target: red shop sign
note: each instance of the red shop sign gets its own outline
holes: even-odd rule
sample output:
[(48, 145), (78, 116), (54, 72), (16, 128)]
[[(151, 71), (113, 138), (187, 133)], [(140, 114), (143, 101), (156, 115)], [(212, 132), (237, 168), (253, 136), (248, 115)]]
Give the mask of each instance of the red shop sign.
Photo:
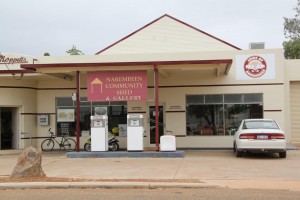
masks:
[(137, 101), (135, 100), (142, 101), (147, 101), (147, 71), (100, 71), (98, 72), (88, 72), (87, 76), (88, 94), (88, 101)]

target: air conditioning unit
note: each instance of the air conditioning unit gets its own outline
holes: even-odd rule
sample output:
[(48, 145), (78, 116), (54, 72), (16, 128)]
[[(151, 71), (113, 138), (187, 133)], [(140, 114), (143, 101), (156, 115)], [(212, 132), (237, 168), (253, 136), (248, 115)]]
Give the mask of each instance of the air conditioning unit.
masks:
[(99, 115), (97, 116), (102, 115), (107, 115), (107, 107), (95, 107), (95, 116), (96, 116)]
[(254, 42), (249, 44), (249, 49), (265, 49), (265, 43), (263, 42)]

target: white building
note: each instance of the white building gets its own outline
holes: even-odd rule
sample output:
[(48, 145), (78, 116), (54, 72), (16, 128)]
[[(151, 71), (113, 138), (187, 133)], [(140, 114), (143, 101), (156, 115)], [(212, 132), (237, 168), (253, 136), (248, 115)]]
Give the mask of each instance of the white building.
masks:
[[(104, 107), (108, 108), (109, 128), (126, 126), (126, 115), (132, 113), (144, 114), (144, 146), (148, 148), (155, 147), (155, 131), (158, 127), (160, 136), (171, 133), (176, 136), (177, 148), (232, 148), (232, 135), (236, 127), (243, 118), (274, 118), (286, 132), (288, 142), (296, 145), (300, 143), (300, 77), (299, 60), (284, 60), (282, 49), (256, 49), (242, 50), (237, 47), (170, 16), (164, 15), (94, 55), (63, 56), (59, 57), (51, 56), (43, 56), (34, 58), (15, 55), (2, 54), (0, 58), (0, 90), (1, 148), (23, 148), (29, 145), (29, 140), (22, 140), (23, 132), (28, 133), (37, 138), (32, 141), (34, 146), (39, 147), (42, 141), (41, 137), (47, 136), (47, 130), (51, 127), (58, 136), (66, 134), (74, 138), (78, 136), (81, 149), (89, 134), (90, 126), (89, 116), (95, 114), (95, 107)], [(134, 74), (138, 71), (145, 72), (147, 80), (146, 99), (142, 100), (131, 94), (135, 87), (131, 85), (129, 89), (119, 85), (110, 86), (119, 89), (118, 95), (106, 101), (90, 101), (88, 91), (93, 90), (88, 77), (94, 74), (118, 73), (118, 77), (127, 77), (127, 79), (118, 79), (119, 83), (126, 84), (128, 80), (138, 80)], [(76, 101), (72, 101), (72, 92), (80, 95), (80, 130), (76, 131)], [(126, 133), (120, 132), (118, 137), (120, 141), (121, 148), (126, 148)], [(155, 112), (156, 104), (159, 114)], [(155, 120), (160, 122), (156, 127)]]

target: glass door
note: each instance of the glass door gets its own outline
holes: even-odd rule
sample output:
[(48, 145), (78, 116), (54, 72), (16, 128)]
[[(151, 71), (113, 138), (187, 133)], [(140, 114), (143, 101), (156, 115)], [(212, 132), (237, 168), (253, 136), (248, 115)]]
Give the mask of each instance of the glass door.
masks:
[[(149, 110), (150, 128), (150, 144), (154, 144), (156, 143), (156, 139), (155, 135), (156, 129), (155, 117), (156, 115), (155, 110), (155, 106), (149, 106)], [(159, 112), (158, 111), (159, 121), (159, 141), (160, 139), (160, 135), (161, 137), (164, 133), (164, 118), (163, 114), (164, 114), (163, 110), (163, 106), (159, 106), (158, 108)]]

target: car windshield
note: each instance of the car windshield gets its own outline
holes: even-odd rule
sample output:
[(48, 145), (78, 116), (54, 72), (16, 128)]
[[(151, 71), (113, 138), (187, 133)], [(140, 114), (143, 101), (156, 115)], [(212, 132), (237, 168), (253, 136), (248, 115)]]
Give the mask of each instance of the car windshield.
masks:
[(243, 125), (243, 129), (279, 129), (278, 125), (273, 121), (245, 121)]

